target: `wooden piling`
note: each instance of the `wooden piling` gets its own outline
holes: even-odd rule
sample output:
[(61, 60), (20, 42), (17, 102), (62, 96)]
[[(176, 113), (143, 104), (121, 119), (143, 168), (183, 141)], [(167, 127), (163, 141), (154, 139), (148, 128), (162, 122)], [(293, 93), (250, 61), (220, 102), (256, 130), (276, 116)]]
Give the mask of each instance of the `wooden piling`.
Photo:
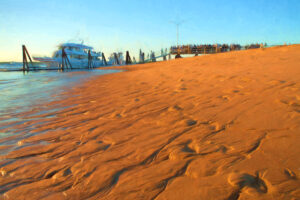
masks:
[(23, 61), (23, 71), (29, 71), (29, 67), (28, 63), (27, 58), (28, 57), (30, 61), (32, 66), (33, 66), (33, 63), (29, 53), (28, 53), (27, 49), (25, 45), (22, 45)]
[(166, 61), (166, 54), (165, 54), (163, 49), (161, 49), (161, 56), (163, 57), (163, 61)]
[(61, 70), (64, 70), (64, 68), (65, 62), (64, 64), (65, 60), (64, 58), (65, 54), (64, 47), (62, 47), (62, 61)]
[(92, 58), (90, 50), (88, 52), (88, 68), (91, 69), (92, 67)]
[(73, 69), (72, 68), (72, 66), (66, 53), (67, 52), (64, 52), (65, 56), (65, 61), (67, 68)]
[(142, 56), (142, 63), (146, 62), (145, 61), (145, 53), (143, 51)]
[(28, 71), (28, 64), (25, 51), (25, 45), (22, 45), (22, 49), (23, 59), (23, 71), (24, 73), (27, 69)]
[(103, 65), (107, 66), (107, 62), (105, 57), (104, 54), (105, 53), (102, 53), (102, 57)]
[(117, 65), (121, 65), (120, 64), (118, 57), (116, 53), (114, 53), (114, 57), (116, 62), (117, 62)]
[(126, 65), (131, 64), (132, 64), (131, 57), (130, 59), (129, 51), (126, 51)]
[(141, 48), (140, 50), (139, 59), (139, 63), (144, 63), (145, 57), (144, 52), (142, 52)]
[(66, 68), (64, 67), (72, 69), (72, 66), (69, 60), (65, 51), (65, 47), (63, 47), (62, 50), (62, 62), (61, 69), (63, 70)]

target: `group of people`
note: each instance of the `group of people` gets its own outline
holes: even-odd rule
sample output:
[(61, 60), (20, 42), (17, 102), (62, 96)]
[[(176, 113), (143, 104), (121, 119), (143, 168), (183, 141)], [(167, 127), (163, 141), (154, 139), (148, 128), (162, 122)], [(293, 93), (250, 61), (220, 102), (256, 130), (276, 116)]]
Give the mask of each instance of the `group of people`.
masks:
[[(170, 49), (170, 53), (173, 54), (206, 54), (224, 52), (230, 51), (241, 50), (243, 47), (239, 44), (229, 44), (231, 45), (225, 44), (204, 44), (202, 45), (183, 45), (176, 47), (178, 46), (172, 46)], [(263, 45), (261, 44), (252, 44), (244, 46), (244, 49), (259, 48)]]
[(246, 44), (245, 49), (250, 49), (261, 48), (268, 45), (266, 43), (264, 44), (261, 43), (261, 44), (256, 43), (258, 44), (253, 44), (247, 45)]

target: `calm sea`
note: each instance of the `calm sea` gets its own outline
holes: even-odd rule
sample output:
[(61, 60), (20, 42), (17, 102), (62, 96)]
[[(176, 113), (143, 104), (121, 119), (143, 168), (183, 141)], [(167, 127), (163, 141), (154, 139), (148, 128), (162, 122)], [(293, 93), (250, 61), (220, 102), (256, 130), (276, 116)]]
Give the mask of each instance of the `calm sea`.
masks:
[[(7, 130), (8, 127), (3, 125), (9, 122), (17, 122), (22, 123), (23, 119), (19, 117), (18, 113), (29, 111), (36, 105), (39, 105), (62, 98), (60, 94), (72, 86), (89, 78), (92, 76), (118, 72), (120, 70), (107, 70), (95, 69), (93, 70), (80, 70), (85, 72), (83, 73), (78, 73), (78, 71), (59, 72), (57, 71), (41, 71), (25, 73), (19, 71), (13, 72), (0, 72), (0, 139), (11, 136), (16, 131), (2, 131), (3, 129)], [(0, 69), (8, 68), (21, 68), (23, 63), (0, 63)]]

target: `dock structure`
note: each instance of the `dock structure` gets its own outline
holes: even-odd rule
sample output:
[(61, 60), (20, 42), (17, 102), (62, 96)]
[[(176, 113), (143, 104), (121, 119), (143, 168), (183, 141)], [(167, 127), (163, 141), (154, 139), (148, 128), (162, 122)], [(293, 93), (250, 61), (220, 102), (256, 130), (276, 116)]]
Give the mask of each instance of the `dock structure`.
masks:
[(162, 50), (157, 52), (151, 51), (150, 50), (150, 54), (147, 54), (147, 58), (145, 60), (145, 55), (140, 49), (140, 58), (139, 63), (145, 63), (152, 62), (156, 62), (158, 58), (159, 60), (161, 57), (163, 61), (166, 61), (168, 56), (170, 60), (171, 57), (170, 56), (170, 51), (169, 53), (167, 47), (165, 50), (161, 49)]
[[(61, 49), (61, 58), (54, 60), (56, 61), (48, 60), (37, 62), (33, 62), (31, 57), (25, 45), (22, 45), (23, 67), (14, 68), (0, 69), (1, 72), (17, 71), (21, 71), (44, 70), (56, 70), (60, 71), (80, 69), (92, 69), (96, 67), (94, 61), (91, 50), (88, 50), (87, 61), (87, 65), (80, 67), (73, 66), (70, 59), (73, 55), (68, 55), (68, 50), (63, 47)], [(140, 49), (139, 58), (131, 57), (129, 51), (126, 51), (126, 56), (124, 61), (121, 52), (117, 53), (113, 53), (108, 62), (107, 61), (103, 53), (99, 56), (102, 56), (102, 66), (112, 65), (120, 65), (127, 64), (125, 65), (134, 64), (140, 64), (152, 62), (157, 62), (158, 59), (165, 61), (168, 59), (171, 60), (171, 55), (167, 48), (165, 50), (161, 48), (161, 51), (151, 51), (147, 54)], [(113, 61), (111, 63), (111, 58)], [(146, 58), (145, 53), (147, 56)], [(84, 63), (81, 64), (84, 65)], [(41, 65), (46, 65), (44, 66)]]
[[(188, 54), (193, 54), (197, 56), (199, 54), (209, 54), (220, 53), (230, 51), (236, 51), (244, 49), (264, 48), (267, 44), (253, 44), (242, 46), (238, 44), (230, 44), (232, 45), (224, 44), (219, 44), (189, 45), (183, 45), (173, 46), (169, 49), (162, 49), (156, 52), (150, 51), (145, 59), (145, 53), (140, 48), (138, 62), (135, 58), (130, 56), (129, 51), (126, 51), (125, 64), (127, 65), (139, 63), (140, 64), (152, 62), (155, 62), (159, 59), (166, 61), (167, 59), (171, 60), (171, 55), (175, 55), (175, 58), (181, 58), (181, 55)], [(81, 67), (77, 68), (73, 67), (65, 50), (65, 48), (62, 48), (62, 53), (61, 62), (57, 62), (57, 67), (46, 68), (36, 67), (34, 66), (30, 55), (25, 45), (22, 45), (23, 62), (23, 66), (22, 71), (39, 70), (60, 70), (64, 71), (65, 69), (85, 69)], [(124, 62), (119, 54), (113, 52), (112, 57), (114, 61), (109, 65), (120, 65), (124, 64)], [(87, 69), (92, 69), (95, 67), (91, 53), (92, 53), (90, 49), (88, 52), (88, 58)], [(107, 66), (108, 64), (104, 55), (102, 52), (102, 62), (103, 66)], [(3, 71), (21, 71), (21, 69), (16, 69), (8, 70), (4, 69)], [(29, 60), (32, 67), (30, 69), (28, 61)]]

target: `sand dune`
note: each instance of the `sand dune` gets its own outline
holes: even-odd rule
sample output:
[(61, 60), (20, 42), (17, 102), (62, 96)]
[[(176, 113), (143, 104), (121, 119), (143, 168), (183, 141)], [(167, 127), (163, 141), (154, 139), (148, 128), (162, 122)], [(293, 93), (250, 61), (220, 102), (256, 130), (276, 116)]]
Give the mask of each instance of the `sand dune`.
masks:
[(44, 108), (35, 107), (29, 112), (23, 113), (23, 117), (33, 120), (23, 124), (10, 124), (6, 130), (15, 129), (32, 136), (19, 141), (13, 138), (18, 145), (16, 149), (3, 156), (1, 161), (0, 190), (3, 199), (152, 199), (160, 200), (171, 199), (300, 199), (300, 63), (300, 45), (286, 46), (201, 56), (148, 64), (125, 67), (129, 71), (97, 77), (70, 90), (61, 101), (48, 104), (46, 110), (59, 106), (63, 109), (39, 114)]

